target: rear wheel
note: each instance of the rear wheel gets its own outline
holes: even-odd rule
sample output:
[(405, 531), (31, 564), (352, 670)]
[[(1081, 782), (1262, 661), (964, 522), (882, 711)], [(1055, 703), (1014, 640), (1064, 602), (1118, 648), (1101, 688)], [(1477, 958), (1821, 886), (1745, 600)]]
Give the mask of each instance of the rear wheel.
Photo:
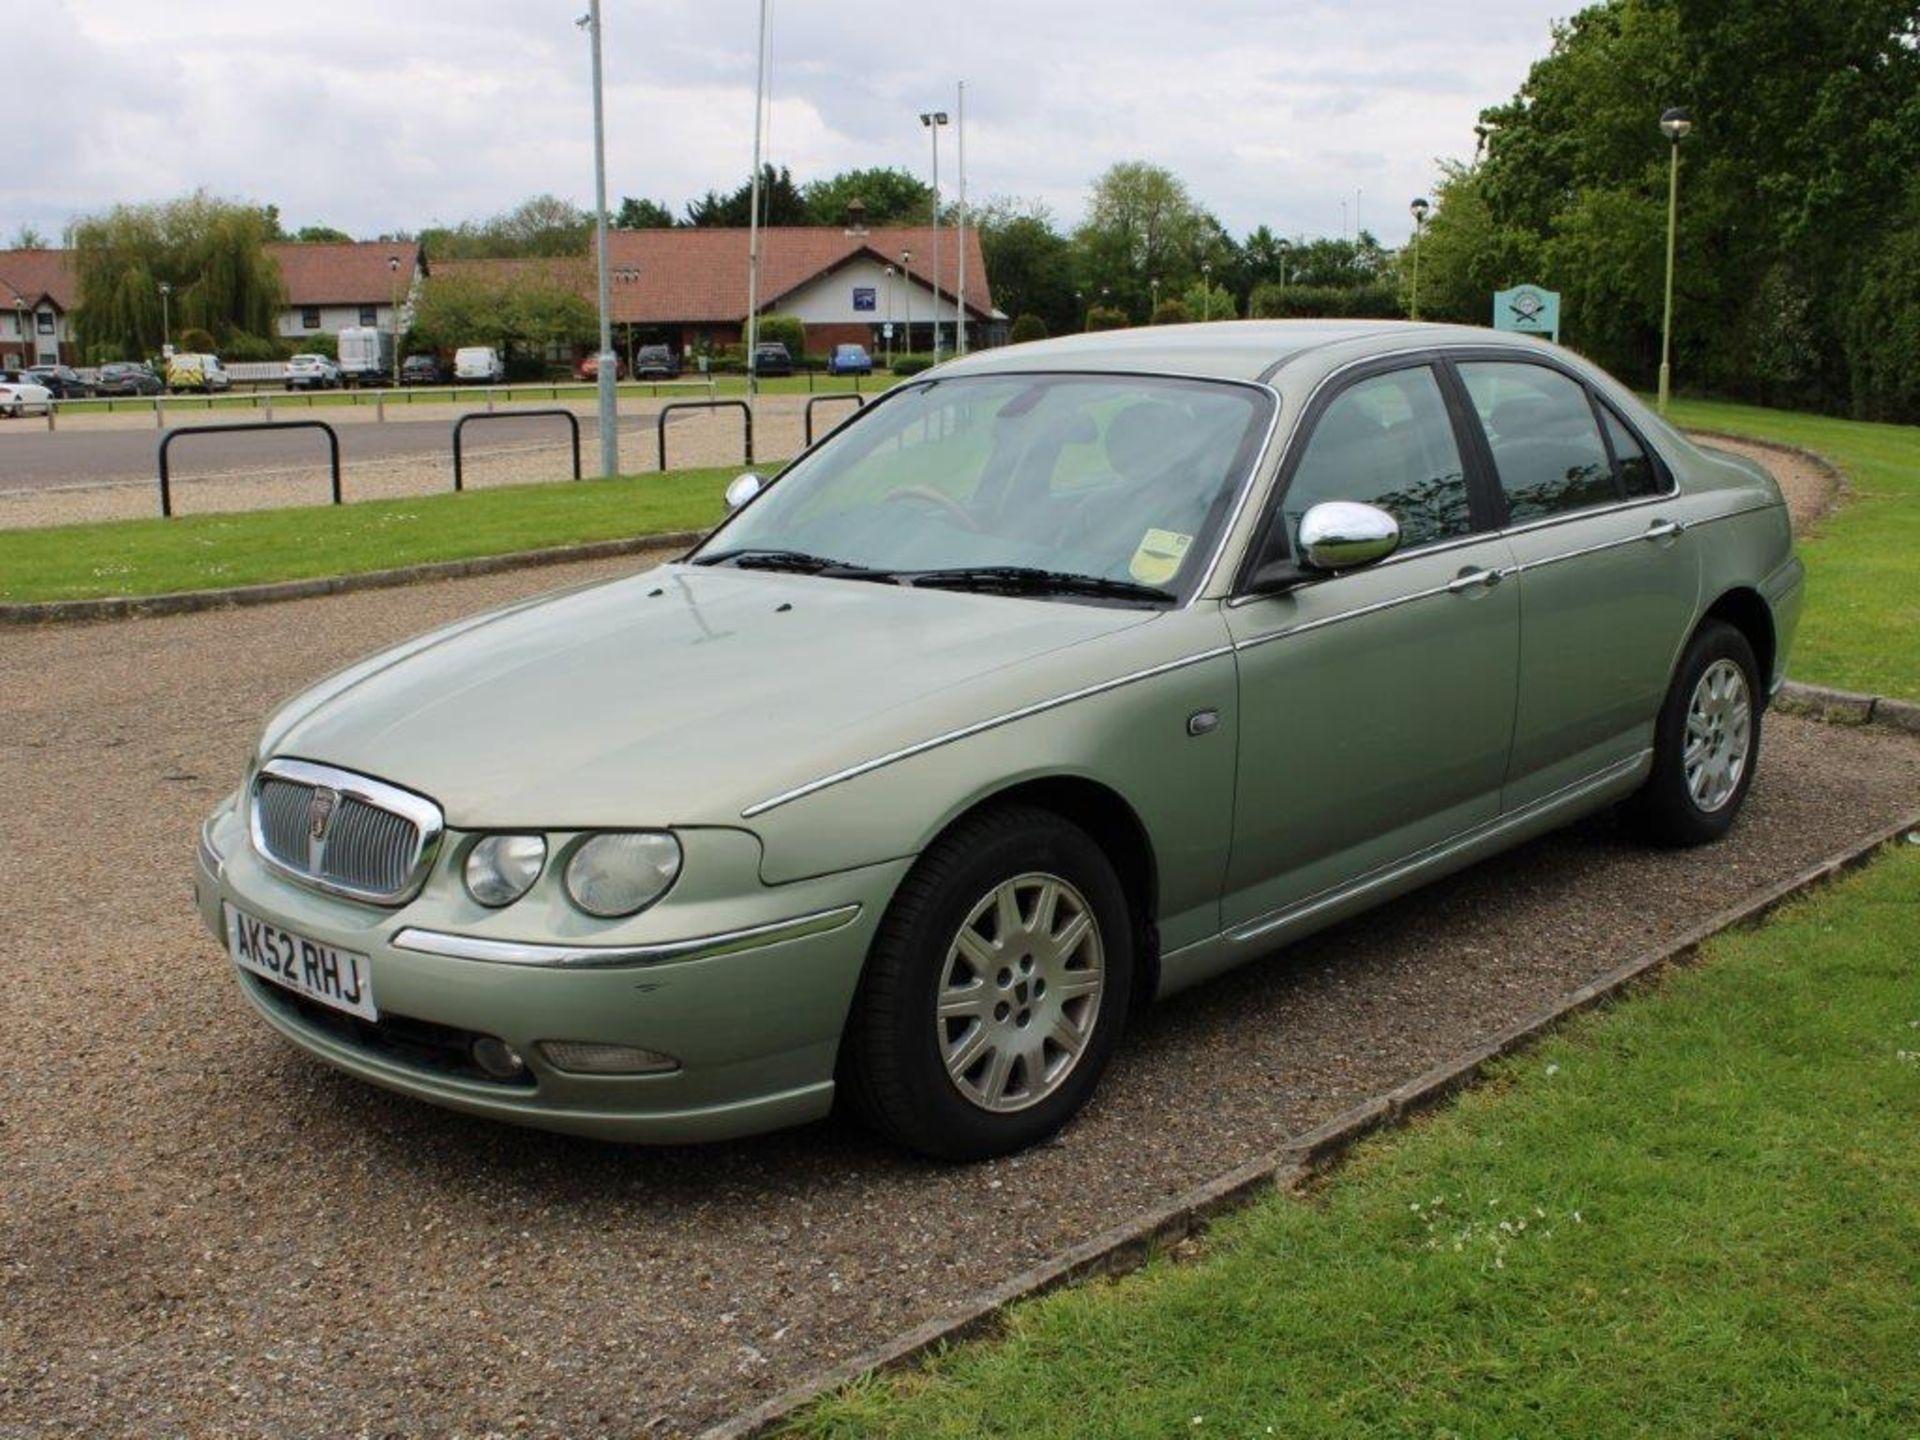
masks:
[(880, 927), (849, 1025), (842, 1067), (843, 1090), (864, 1120), (896, 1142), (940, 1158), (970, 1161), (1019, 1150), (1057, 1131), (1086, 1103), (1112, 1053), (1130, 1001), (1134, 949), (1125, 900), (1113, 867), (1088, 834), (1050, 811), (1009, 805), (963, 821), (926, 852), (902, 884)]
[(1750, 787), (1759, 758), (1761, 731), (1760, 677), (1751, 645), (1738, 628), (1710, 619), (1696, 632), (1683, 655), (1656, 723), (1653, 769), (1643, 787), (1626, 804), (1627, 815), (1644, 838), (1660, 845), (1693, 846), (1717, 840), (1730, 829)]

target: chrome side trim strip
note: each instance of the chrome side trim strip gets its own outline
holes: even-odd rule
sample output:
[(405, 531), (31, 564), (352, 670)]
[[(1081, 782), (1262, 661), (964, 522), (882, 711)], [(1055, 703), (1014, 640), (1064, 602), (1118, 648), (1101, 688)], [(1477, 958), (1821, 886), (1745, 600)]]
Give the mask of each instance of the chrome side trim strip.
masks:
[[(1459, 576), (1438, 585), (1381, 600), (1349, 610), (1315, 618), (1237, 643), (1234, 649), (1244, 651), (1333, 625), (1383, 612), (1424, 600), (1458, 593)], [(1469, 577), (1475, 584), (1494, 583), (1518, 573), (1518, 567), (1490, 568)]]
[(1498, 817), (1403, 858), (1381, 866), (1339, 886), (1329, 888), (1224, 932), (1224, 938), (1231, 944), (1249, 943), (1290, 922), (1302, 919), (1341, 902), (1358, 897), (1527, 822), (1548, 810), (1577, 799), (1633, 773), (1653, 754), (1650, 748), (1542, 797), (1509, 814)]
[(857, 903), (781, 921), (729, 932), (672, 941), (616, 947), (506, 941), (412, 927), (399, 930), (391, 939), (392, 947), (447, 958), (495, 963), (580, 969), (625, 967), (736, 954), (796, 939), (825, 934), (846, 927), (861, 913)]
[(1672, 521), (1666, 523), (1670, 528), (1650, 527), (1647, 531), (1594, 544), (1520, 563), (1517, 568), (1522, 574), (1566, 561), (1608, 551), (1679, 535), (1692, 527), (1686, 522)]
[(740, 816), (749, 819), (824, 789), (940, 747), (1090, 697), (1233, 653), (1235, 646), (1228, 644), (1092, 685), (947, 732), (832, 773), (746, 807)]

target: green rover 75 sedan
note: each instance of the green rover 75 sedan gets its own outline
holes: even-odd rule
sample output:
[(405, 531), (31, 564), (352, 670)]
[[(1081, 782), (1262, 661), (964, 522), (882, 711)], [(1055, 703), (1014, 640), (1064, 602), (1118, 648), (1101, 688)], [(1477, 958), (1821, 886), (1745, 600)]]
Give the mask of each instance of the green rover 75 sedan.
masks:
[(1087, 1102), (1134, 1009), (1602, 806), (1621, 803), (1652, 843), (1711, 842), (1732, 824), (1756, 770), (1763, 708), (1782, 675), (1803, 591), (1781, 494), (1760, 468), (1694, 446), (1606, 376), (1557, 347), (1474, 329), (1399, 323), (1242, 322), (1087, 335), (973, 354), (894, 388), (770, 480), (737, 479), (728, 520), (679, 562), (479, 614), (324, 680), (269, 719), (242, 786), (204, 824), (197, 901), (258, 1015), (301, 1049), (364, 1080), (479, 1116), (632, 1142), (705, 1141), (813, 1120), (841, 1100), (890, 1138), (938, 1157), (988, 1157), (1048, 1136)]

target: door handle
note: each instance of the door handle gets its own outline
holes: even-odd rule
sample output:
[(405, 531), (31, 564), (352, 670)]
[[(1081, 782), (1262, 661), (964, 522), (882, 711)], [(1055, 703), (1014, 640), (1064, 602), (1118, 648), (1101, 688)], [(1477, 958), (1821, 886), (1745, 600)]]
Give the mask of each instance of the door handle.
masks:
[(1683, 525), (1673, 521), (1656, 521), (1645, 531), (1644, 538), (1655, 542), (1672, 538), (1682, 533)]
[(1446, 590), (1453, 594), (1462, 594), (1478, 588), (1490, 588), (1501, 582), (1504, 573), (1497, 569), (1478, 568), (1463, 571), (1445, 586)]

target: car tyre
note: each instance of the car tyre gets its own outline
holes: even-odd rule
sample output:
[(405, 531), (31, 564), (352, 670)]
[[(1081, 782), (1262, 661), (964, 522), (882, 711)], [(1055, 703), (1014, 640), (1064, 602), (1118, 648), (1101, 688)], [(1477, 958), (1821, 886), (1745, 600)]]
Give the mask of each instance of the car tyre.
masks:
[(927, 850), (900, 885), (875, 938), (842, 1049), (841, 1090), (856, 1114), (887, 1138), (931, 1157), (976, 1161), (1026, 1148), (1063, 1127), (1090, 1098), (1124, 1027), (1133, 981), (1133, 931), (1120, 881), (1102, 849), (1083, 830), (1051, 811), (1008, 804), (963, 820)]
[(1682, 656), (1656, 722), (1652, 771), (1643, 786), (1623, 807), (1631, 826), (1649, 843), (1675, 847), (1696, 846), (1718, 840), (1730, 830), (1749, 790), (1760, 754), (1763, 693), (1753, 648), (1739, 629), (1719, 620), (1708, 620), (1696, 631)]

